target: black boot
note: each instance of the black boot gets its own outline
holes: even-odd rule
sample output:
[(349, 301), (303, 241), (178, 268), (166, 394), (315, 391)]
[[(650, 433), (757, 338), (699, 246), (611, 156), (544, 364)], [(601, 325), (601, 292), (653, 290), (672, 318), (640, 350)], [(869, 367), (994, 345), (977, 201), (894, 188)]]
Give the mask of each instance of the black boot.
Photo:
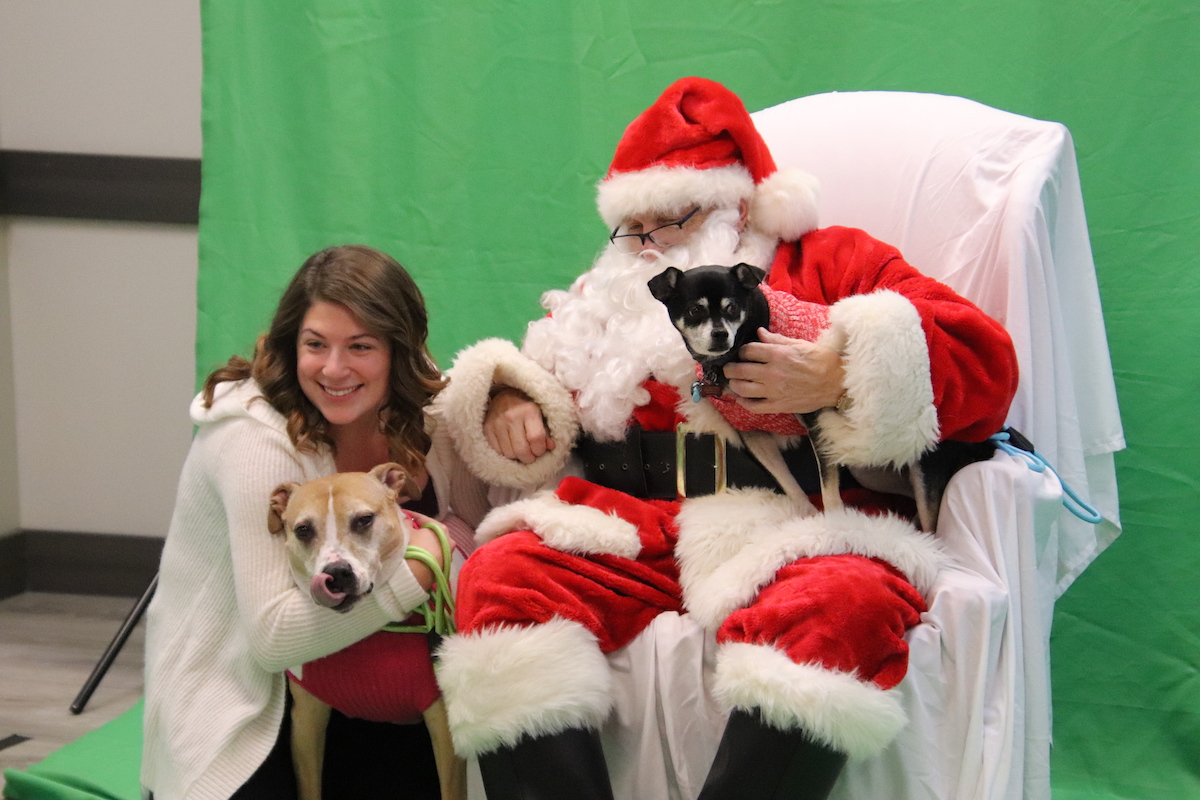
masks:
[(728, 720), (721, 742), (698, 800), (826, 800), (847, 759), (845, 754), (811, 741), (800, 729), (780, 730), (765, 723), (758, 712), (735, 709)]
[(478, 760), (488, 800), (611, 800), (613, 795), (598, 731), (578, 728), (538, 738), (524, 737), (514, 746), (501, 748), (479, 756)]

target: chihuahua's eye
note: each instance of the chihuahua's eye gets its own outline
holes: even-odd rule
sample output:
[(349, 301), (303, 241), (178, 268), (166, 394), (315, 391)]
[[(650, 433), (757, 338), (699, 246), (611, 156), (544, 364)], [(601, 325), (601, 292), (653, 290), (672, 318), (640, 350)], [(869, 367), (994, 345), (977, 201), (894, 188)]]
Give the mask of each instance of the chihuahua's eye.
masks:
[(692, 305), (687, 308), (684, 313), (684, 320), (690, 325), (696, 325), (704, 321), (707, 316), (707, 309), (700, 305)]
[(367, 533), (370, 529), (375, 518), (375, 514), (363, 514), (354, 517), (351, 523), (351, 529), (353, 533), (363, 534)]
[(742, 310), (739, 304), (733, 301), (730, 301), (722, 306), (722, 316), (727, 320), (737, 320), (742, 314)]
[(316, 534), (315, 529), (310, 523), (300, 523), (295, 526), (293, 530), (295, 537), (302, 542), (307, 542), (312, 540)]

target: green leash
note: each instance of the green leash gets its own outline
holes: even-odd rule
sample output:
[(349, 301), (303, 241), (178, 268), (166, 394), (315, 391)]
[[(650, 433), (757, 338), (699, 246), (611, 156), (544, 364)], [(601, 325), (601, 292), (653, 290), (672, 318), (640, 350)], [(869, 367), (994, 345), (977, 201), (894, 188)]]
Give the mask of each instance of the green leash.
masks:
[(426, 601), (415, 609), (414, 613), (421, 615), (425, 622), (415, 625), (407, 625), (399, 622), (386, 624), (382, 630), (401, 633), (435, 633), (440, 636), (447, 636), (455, 633), (454, 616), (454, 603), (448, 575), (452, 557), (452, 548), (445, 530), (439, 523), (430, 520), (419, 527), (431, 529), (438, 538), (441, 545), (444, 568), (424, 549), (412, 545), (407, 548), (405, 557), (421, 561), (434, 573), (434, 584)]

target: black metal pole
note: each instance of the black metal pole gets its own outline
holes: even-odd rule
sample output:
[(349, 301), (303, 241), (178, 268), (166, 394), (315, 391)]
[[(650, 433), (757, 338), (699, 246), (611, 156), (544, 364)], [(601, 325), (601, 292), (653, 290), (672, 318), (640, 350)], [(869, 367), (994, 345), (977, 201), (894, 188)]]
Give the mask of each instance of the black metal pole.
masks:
[(70, 711), (77, 715), (82, 712), (93, 693), (124, 645), (132, 631), (139, 621), (156, 590), (158, 579), (157, 572), (150, 584), (128, 614), (117, 633), (94, 668), (91, 674), (70, 706)]

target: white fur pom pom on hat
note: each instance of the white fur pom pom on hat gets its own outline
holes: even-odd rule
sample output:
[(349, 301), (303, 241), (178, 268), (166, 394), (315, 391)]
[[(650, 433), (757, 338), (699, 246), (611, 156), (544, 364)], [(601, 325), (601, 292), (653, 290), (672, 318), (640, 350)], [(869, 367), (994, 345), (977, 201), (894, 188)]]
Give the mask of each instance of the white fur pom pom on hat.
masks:
[(778, 170), (758, 183), (750, 206), (749, 221), (757, 230), (785, 241), (793, 241), (818, 227), (819, 181), (809, 173), (796, 169)]

